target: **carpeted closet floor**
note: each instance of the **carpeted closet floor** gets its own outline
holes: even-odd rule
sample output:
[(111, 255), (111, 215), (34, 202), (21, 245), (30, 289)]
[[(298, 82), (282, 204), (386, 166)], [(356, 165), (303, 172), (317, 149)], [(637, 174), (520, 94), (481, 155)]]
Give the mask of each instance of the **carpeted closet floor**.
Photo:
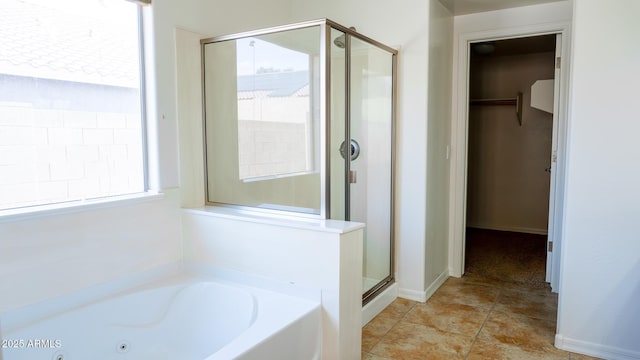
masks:
[(525, 285), (529, 287), (544, 288), (549, 286), (545, 281), (546, 263), (546, 246), (547, 236), (514, 232), (468, 228), (466, 232), (465, 267), (465, 274), (495, 280)]

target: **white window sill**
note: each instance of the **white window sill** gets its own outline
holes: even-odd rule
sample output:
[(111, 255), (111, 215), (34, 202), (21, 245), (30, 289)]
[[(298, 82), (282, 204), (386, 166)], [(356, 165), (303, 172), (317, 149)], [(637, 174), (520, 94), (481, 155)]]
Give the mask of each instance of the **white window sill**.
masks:
[(74, 213), (110, 207), (124, 206), (163, 199), (165, 194), (149, 191), (146, 192), (85, 200), (72, 201), (63, 203), (48, 204), (14, 209), (0, 210), (0, 223), (2, 223), (25, 220), (48, 216)]

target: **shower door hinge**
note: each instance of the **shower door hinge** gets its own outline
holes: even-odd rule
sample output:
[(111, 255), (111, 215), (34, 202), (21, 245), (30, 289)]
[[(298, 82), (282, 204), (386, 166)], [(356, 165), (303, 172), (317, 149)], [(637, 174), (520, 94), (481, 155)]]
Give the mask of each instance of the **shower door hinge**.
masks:
[(548, 252), (553, 252), (553, 243), (554, 242), (550, 241), (548, 243)]
[(556, 69), (560, 69), (561, 67), (561, 57), (556, 57), (556, 62), (555, 67)]

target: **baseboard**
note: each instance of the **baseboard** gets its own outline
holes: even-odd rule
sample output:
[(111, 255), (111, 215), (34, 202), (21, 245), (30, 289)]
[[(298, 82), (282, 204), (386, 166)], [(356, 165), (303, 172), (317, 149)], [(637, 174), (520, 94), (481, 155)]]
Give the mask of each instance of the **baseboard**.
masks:
[(426, 291), (419, 291), (408, 289), (399, 288), (398, 292), (398, 296), (405, 299), (420, 302), (425, 302), (427, 298), (426, 295)]
[(374, 318), (395, 300), (398, 296), (398, 287), (397, 283), (393, 283), (393, 284), (389, 286), (382, 292), (375, 296), (375, 298), (373, 299), (364, 306), (362, 310), (362, 326), (364, 326)]
[(548, 235), (548, 229), (531, 228), (525, 227), (495, 225), (481, 224), (477, 224), (467, 223), (466, 227), (470, 228), (474, 228), (488, 230), (506, 231), (515, 232), (534, 234), (541, 235)]
[(566, 338), (559, 334), (556, 334), (555, 339), (555, 346), (560, 349), (576, 353), (605, 359), (616, 360), (636, 360), (640, 359), (640, 352), (627, 350), (595, 343), (588, 342), (574, 339)]
[(449, 277), (449, 273), (448, 269), (443, 272), (423, 291), (419, 291), (408, 289), (399, 288), (398, 292), (398, 296), (405, 299), (421, 302), (426, 302), (444, 283)]
[(444, 283), (449, 277), (449, 273), (448, 269), (447, 269), (438, 276), (427, 288), (425, 292), (426, 292), (426, 299), (429, 299)]

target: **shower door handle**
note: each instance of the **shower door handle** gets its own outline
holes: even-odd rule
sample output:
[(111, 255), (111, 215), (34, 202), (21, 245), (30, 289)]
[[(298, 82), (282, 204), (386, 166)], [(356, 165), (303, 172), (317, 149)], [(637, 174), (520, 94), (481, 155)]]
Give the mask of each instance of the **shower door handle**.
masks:
[(352, 184), (356, 183), (357, 181), (357, 172), (353, 170), (350, 170), (349, 173), (349, 183)]
[[(349, 152), (351, 161), (356, 160), (360, 154), (360, 148), (359, 144), (356, 140), (352, 139), (351, 139), (349, 143)], [(344, 160), (345, 158), (346, 160), (345, 156), (347, 156), (347, 146), (346, 142), (343, 141), (339, 148), (340, 154)]]

